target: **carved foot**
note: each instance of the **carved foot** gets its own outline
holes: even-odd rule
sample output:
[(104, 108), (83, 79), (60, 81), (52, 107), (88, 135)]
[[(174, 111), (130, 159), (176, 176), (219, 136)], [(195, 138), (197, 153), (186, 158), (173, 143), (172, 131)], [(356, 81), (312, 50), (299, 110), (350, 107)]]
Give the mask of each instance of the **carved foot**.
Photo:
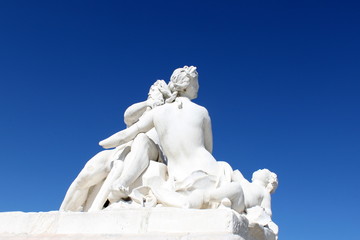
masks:
[(124, 199), (128, 197), (129, 193), (129, 187), (125, 187), (121, 185), (119, 186), (113, 186), (108, 198), (108, 200), (112, 203), (119, 201), (120, 199)]

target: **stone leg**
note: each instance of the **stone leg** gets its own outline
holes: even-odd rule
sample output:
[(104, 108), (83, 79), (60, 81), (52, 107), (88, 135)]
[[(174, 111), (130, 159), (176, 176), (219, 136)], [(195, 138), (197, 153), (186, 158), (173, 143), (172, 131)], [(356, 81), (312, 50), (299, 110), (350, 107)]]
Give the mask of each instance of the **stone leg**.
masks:
[(151, 190), (157, 199), (159, 203), (163, 204), (165, 206), (183, 208), (190, 208), (189, 197), (183, 194), (176, 192), (173, 190), (168, 188), (166, 182), (160, 177), (156, 176), (148, 180), (148, 184), (151, 188)]
[(112, 184), (113, 184), (116, 179), (121, 173), (123, 170), (124, 162), (120, 160), (115, 160), (114, 163), (113, 168), (112, 168), (103, 185), (94, 200), (91, 206), (88, 211), (91, 212), (102, 210), (103, 207), (110, 193)]
[(240, 213), (242, 213), (245, 209), (245, 204), (243, 191), (240, 183), (238, 182), (232, 182), (228, 183), (224, 183), (219, 187), (213, 190), (209, 191), (209, 193), (207, 197), (209, 201), (219, 202), (219, 203), (224, 199), (228, 198), (231, 202), (231, 208)]
[(128, 196), (129, 192), (129, 188), (139, 177), (145, 170), (149, 165), (150, 160), (154, 160), (158, 159), (159, 151), (157, 147), (153, 141), (144, 133), (141, 133), (137, 135), (132, 144), (130, 153), (126, 157), (124, 161), (124, 166), (120, 176), (113, 185), (113, 189), (109, 196), (109, 201), (112, 203), (117, 201)]
[(106, 150), (97, 154), (87, 162), (85, 166), (70, 186), (60, 207), (60, 211), (82, 211), (83, 206), (88, 196), (89, 188), (99, 183), (105, 179), (110, 170), (110, 163), (113, 150)]

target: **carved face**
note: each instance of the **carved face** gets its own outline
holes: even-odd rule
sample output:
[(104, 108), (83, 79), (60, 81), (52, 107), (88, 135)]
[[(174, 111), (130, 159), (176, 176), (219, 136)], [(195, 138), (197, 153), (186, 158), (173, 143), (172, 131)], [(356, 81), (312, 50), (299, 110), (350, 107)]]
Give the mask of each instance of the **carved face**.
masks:
[(253, 173), (252, 181), (257, 180), (263, 182), (265, 186), (266, 184), (266, 188), (270, 193), (274, 193), (277, 188), (278, 184), (277, 174), (271, 172), (267, 169), (262, 169)]
[(193, 99), (197, 98), (198, 94), (199, 86), (198, 79), (196, 78), (194, 79), (190, 79), (190, 83), (188, 87), (185, 90), (183, 95), (187, 96), (188, 98), (192, 100)]

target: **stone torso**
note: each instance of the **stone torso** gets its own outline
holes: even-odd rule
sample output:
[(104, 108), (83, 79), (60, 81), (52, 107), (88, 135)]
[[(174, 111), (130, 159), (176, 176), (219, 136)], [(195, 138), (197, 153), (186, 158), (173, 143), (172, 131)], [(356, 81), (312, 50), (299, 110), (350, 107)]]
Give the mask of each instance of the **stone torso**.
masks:
[(154, 124), (160, 140), (160, 143), (164, 152), (168, 159), (168, 169), (170, 177), (173, 177), (177, 180), (181, 180), (188, 176), (194, 171), (201, 170), (209, 174), (219, 176), (217, 163), (211, 154), (206, 149), (204, 145), (205, 137), (204, 120), (209, 117), (206, 109), (186, 99), (182, 99), (181, 102), (182, 107), (179, 108), (179, 103), (177, 102), (169, 103), (155, 109), (156, 113), (154, 116)]

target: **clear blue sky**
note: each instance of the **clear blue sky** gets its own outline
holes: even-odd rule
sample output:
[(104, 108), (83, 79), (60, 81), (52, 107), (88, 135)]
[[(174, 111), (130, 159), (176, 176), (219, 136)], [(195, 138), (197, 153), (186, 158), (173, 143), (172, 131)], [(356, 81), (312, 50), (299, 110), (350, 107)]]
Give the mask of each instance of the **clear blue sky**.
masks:
[(198, 67), (200, 86), (199, 98), (195, 102), (206, 107), (212, 116), (214, 139), (214, 154), (217, 159), (227, 161), (250, 179), (252, 172), (260, 168), (268, 168), (279, 175), (279, 187), (273, 198), (274, 221), (279, 225), (281, 239), (301, 240), (306, 239), (358, 239), (360, 141), (360, 4), (355, 1), (100, 1), (13, 1), (0, 2), (0, 172), (0, 211), (46, 211), (58, 209), (68, 187), (90, 157), (101, 150), (97, 142), (125, 127), (122, 112), (133, 103), (145, 100), (149, 86), (157, 79), (168, 80), (173, 70), (184, 65), (194, 65)]

